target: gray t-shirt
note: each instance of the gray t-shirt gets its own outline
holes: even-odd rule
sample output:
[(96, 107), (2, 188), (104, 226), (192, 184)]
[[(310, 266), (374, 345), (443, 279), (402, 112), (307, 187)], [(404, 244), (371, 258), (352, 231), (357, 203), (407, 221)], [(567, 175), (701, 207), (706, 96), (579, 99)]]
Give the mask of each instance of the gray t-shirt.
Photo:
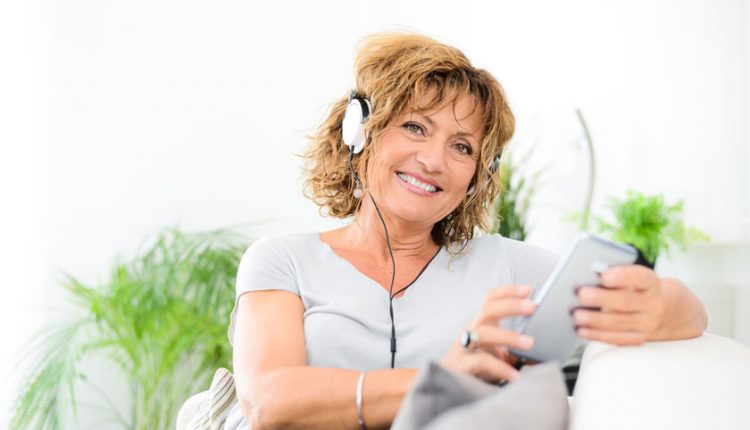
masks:
[[(251, 245), (242, 258), (236, 279), (236, 299), (247, 292), (266, 290), (283, 290), (299, 295), (304, 305), (304, 332), (308, 366), (354, 369), (366, 371), (391, 367), (390, 336), (391, 328), (388, 291), (375, 281), (361, 273), (348, 261), (340, 257), (323, 241), (317, 232), (260, 239)], [(540, 248), (496, 235), (487, 235), (473, 238), (459, 257), (452, 257), (443, 247), (404, 295), (393, 300), (397, 345), (395, 367), (420, 367), (430, 360), (439, 361), (461, 333), (462, 329), (479, 311), (489, 290), (508, 284), (528, 284), (536, 288), (544, 282), (557, 262), (557, 256)], [(248, 430), (249, 426), (237, 403), (230, 409), (223, 429), (228, 430)], [(237, 309), (236, 301), (229, 329), (229, 337), (232, 342)]]
[[(236, 298), (247, 292), (263, 290), (283, 290), (299, 295), (304, 305), (304, 331), (308, 366), (367, 370), (390, 368), (390, 339), (391, 327), (388, 291), (375, 281), (361, 273), (348, 261), (340, 257), (322, 240), (317, 232), (279, 237), (266, 237), (255, 242), (244, 254), (237, 273)], [(528, 284), (539, 287), (551, 272), (557, 260), (556, 255), (537, 247), (496, 235), (474, 237), (459, 257), (452, 257), (443, 247), (402, 297), (393, 300), (397, 345), (395, 367), (420, 367), (429, 360), (439, 360), (460, 335), (463, 327), (479, 312), (489, 290), (508, 284)], [(236, 309), (235, 304), (229, 329), (230, 343), (233, 334)]]

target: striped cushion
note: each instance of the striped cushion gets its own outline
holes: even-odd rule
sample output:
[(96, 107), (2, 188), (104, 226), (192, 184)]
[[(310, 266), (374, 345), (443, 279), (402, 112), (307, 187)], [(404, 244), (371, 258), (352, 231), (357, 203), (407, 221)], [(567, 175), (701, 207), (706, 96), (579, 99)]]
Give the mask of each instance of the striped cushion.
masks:
[(233, 375), (227, 369), (219, 368), (215, 373), (208, 394), (200, 404), (197, 411), (188, 424), (187, 430), (218, 430), (222, 428), (226, 419), (228, 411), (237, 401)]

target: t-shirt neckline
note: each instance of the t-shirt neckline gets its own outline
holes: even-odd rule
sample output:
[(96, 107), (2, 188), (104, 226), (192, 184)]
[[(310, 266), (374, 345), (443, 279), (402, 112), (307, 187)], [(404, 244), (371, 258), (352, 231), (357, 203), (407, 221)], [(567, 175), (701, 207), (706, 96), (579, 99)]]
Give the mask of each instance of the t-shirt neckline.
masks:
[[(321, 239), (321, 232), (315, 232), (314, 234), (317, 241), (323, 248), (326, 252), (331, 254), (333, 258), (340, 262), (358, 275), (359, 277), (367, 280), (369, 284), (381, 291), (386, 299), (389, 297), (389, 290), (375, 280), (359, 270), (353, 263), (336, 253), (334, 249), (326, 242)], [(439, 246), (438, 251), (432, 256), (423, 269), (414, 280), (405, 287), (410, 291), (412, 290), (419, 280), (423, 278), (439, 255), (443, 252), (444, 248), (443, 246)], [(405, 292), (399, 297), (394, 297), (393, 302), (402, 301), (407, 297), (412, 295)]]

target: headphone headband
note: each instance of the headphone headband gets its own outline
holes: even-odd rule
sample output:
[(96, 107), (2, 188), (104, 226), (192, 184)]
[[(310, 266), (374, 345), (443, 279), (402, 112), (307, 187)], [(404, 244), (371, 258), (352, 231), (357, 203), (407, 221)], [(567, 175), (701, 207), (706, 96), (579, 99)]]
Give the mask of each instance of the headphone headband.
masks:
[[(364, 149), (365, 141), (364, 125), (372, 110), (372, 106), (370, 101), (365, 97), (353, 90), (349, 96), (349, 102), (346, 108), (342, 124), (342, 142), (349, 148), (352, 155), (360, 153)], [(490, 175), (494, 175), (499, 170), (501, 162), (502, 150), (491, 162), (489, 166)], [(473, 185), (470, 189), (470, 193), (473, 192)], [(490, 182), (491, 176), (488, 180)]]

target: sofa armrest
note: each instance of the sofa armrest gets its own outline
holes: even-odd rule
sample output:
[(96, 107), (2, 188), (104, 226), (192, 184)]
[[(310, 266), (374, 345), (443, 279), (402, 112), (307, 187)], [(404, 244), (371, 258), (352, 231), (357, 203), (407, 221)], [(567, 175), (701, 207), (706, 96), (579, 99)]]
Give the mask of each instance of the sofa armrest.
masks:
[(581, 368), (574, 395), (570, 430), (608, 429), (653, 429), (678, 428), (682, 430), (714, 428), (729, 429), (750, 429), (750, 349), (732, 340), (709, 334), (694, 339), (648, 343), (638, 347), (621, 347), (595, 342), (590, 343), (582, 358)]

